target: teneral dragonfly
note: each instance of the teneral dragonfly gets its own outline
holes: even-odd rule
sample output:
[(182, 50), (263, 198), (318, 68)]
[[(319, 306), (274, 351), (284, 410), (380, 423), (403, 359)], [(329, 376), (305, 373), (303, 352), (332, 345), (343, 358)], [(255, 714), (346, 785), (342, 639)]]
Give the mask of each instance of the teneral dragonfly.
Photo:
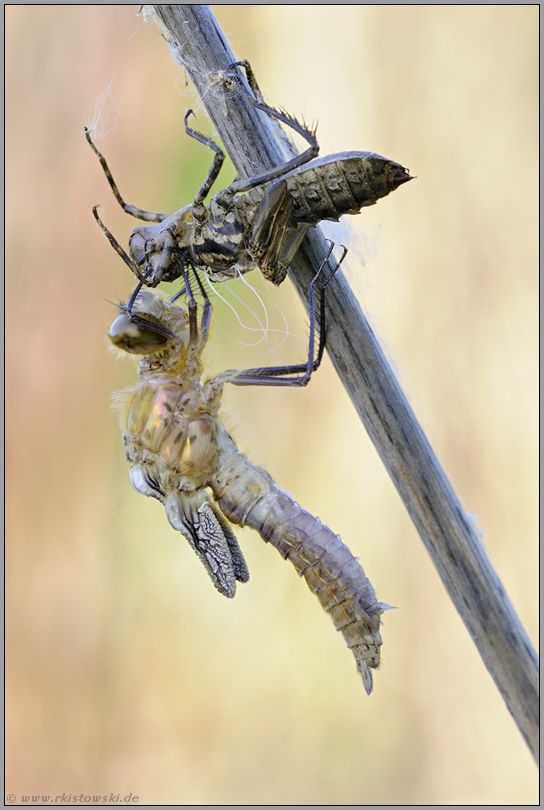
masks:
[(268, 473), (243, 456), (218, 417), (224, 383), (237, 385), (299, 383), (318, 366), (324, 348), (322, 336), (316, 361), (311, 343), (307, 365), (226, 372), (202, 382), (202, 354), (206, 344), (211, 305), (206, 299), (199, 325), (193, 298), (188, 311), (139, 284), (129, 307), (124, 307), (110, 330), (110, 340), (122, 351), (141, 356), (138, 386), (118, 394), (115, 403), (120, 415), (131, 484), (137, 492), (160, 500), (172, 527), (182, 533), (204, 565), (216, 588), (227, 597), (235, 596), (237, 582), (247, 582), (250, 576), (240, 546), (229, 524), (252, 527), (290, 561), (319, 600), (352, 651), (368, 694), (373, 686), (372, 670), (379, 666), (381, 642), (380, 615), (388, 606), (376, 600), (375, 592), (358, 561), (335, 533), (306, 511), (290, 495), (279, 488)]

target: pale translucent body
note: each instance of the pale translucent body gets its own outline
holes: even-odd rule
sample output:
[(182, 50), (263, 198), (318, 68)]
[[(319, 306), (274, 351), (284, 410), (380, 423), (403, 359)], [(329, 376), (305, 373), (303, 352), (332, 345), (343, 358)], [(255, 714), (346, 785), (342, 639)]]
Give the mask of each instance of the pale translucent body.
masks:
[(136, 300), (132, 311), (152, 318), (175, 334), (179, 341), (140, 361), (140, 380), (137, 388), (116, 394), (116, 406), (120, 413), (132, 486), (139, 492), (163, 502), (169, 523), (184, 535), (205, 566), (216, 588), (227, 597), (235, 596), (237, 581), (246, 582), (250, 576), (243, 555), (229, 523), (251, 526), (290, 561), (315, 594), (354, 654), (367, 694), (372, 690), (372, 669), (378, 667), (382, 641), (379, 631), (381, 614), (388, 606), (377, 601), (374, 591), (361, 566), (341, 539), (318, 519), (301, 508), (289, 494), (279, 489), (268, 473), (255, 465), (239, 451), (234, 440), (220, 422), (219, 409), (223, 385), (238, 374), (231, 370), (201, 384), (203, 339), (192, 345), (189, 339), (188, 317), (185, 311), (145, 289)]

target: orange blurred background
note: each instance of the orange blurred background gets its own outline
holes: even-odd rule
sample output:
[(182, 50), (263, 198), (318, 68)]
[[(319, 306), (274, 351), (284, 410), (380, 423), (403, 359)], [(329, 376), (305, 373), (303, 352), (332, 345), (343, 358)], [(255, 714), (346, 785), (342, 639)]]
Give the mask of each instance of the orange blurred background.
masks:
[[(17, 795), (135, 794), (145, 804), (538, 804), (537, 771), (525, 746), (328, 360), (305, 390), (232, 389), (225, 396), (225, 420), (243, 451), (341, 536), (364, 566), (379, 598), (399, 608), (384, 616), (382, 665), (368, 699), (347, 650), (304, 583), (253, 531), (238, 532), (252, 575), (231, 603), (216, 593), (187, 542), (171, 529), (160, 505), (133, 492), (109, 395), (136, 379), (135, 367), (108, 354), (106, 332), (116, 313), (110, 302), (129, 295), (134, 281), (96, 227), (90, 208), (99, 201), (108, 226), (124, 244), (136, 223), (118, 208), (82, 132), (85, 114), (109, 85), (119, 111), (113, 131), (99, 143), (126, 200), (149, 210), (171, 212), (190, 202), (211, 163), (209, 152), (183, 134), (183, 113), (194, 106), (198, 128), (211, 134), (211, 126), (154, 23), (136, 16), (137, 5), (6, 6), (7, 80), (7, 601), (7, 792)], [(407, 166), (418, 179), (328, 233), (350, 247), (347, 272), (438, 455), (468, 512), (477, 515), (488, 553), (531, 639), (538, 634), (537, 447), (538, 261), (538, 6), (221, 5), (212, 7), (238, 58), (249, 58), (268, 101), (318, 124), (321, 155), (350, 149), (375, 151)], [(242, 329), (227, 304), (217, 303), (209, 371), (277, 362), (280, 352), (263, 353), (264, 336)], [(277, 291), (253, 274), (248, 280), (271, 299), (265, 306), (274, 325), (266, 337), (278, 344), (283, 326), (273, 303), (279, 304), (293, 334), (280, 361), (304, 357), (308, 322), (289, 280)], [(247, 304), (265, 318), (255, 295)]]

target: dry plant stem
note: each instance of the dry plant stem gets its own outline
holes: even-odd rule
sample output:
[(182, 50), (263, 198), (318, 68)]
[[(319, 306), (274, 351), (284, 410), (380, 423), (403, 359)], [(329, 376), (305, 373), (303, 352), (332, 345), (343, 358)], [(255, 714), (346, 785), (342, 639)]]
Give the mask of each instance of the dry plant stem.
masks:
[[(347, 282), (339, 271), (328, 289), (327, 325), (327, 350), (429, 553), (439, 574), (534, 757), (538, 761), (538, 658), (484, 550), (471, 518), (467, 517), (413, 413), (400, 386)], [(241, 177), (251, 176), (277, 165), (293, 155), (284, 135), (266, 115), (253, 109), (240, 93), (226, 93), (213, 84), (214, 75), (236, 60), (209, 7), (204, 5), (154, 5), (154, 9), (168, 36), (175, 58), (183, 65), (198, 91), (226, 149)], [(326, 251), (324, 238), (318, 229), (312, 230), (288, 272), (303, 300), (308, 303), (308, 285)]]

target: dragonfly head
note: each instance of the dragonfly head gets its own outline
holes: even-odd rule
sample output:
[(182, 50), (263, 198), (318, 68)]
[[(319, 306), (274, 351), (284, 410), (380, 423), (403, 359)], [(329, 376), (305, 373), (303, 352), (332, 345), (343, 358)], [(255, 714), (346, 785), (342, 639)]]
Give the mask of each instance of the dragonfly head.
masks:
[(153, 288), (163, 281), (172, 281), (182, 276), (178, 257), (182, 254), (183, 250), (192, 247), (193, 224), (192, 205), (187, 207), (157, 224), (136, 228), (132, 233), (129, 240), (129, 247), (134, 261), (142, 272), (148, 272), (151, 267), (152, 271), (147, 278), (146, 285)]
[(165, 300), (150, 290), (143, 290), (138, 294), (129, 312), (127, 306), (121, 306), (121, 313), (111, 326), (108, 337), (115, 347), (127, 353), (144, 356), (153, 355), (178, 346), (188, 340), (188, 317), (185, 310)]
[(168, 342), (168, 338), (151, 323), (142, 318), (132, 317), (122, 314), (113, 322), (108, 335), (113, 345), (127, 353), (141, 355), (150, 355), (163, 350)]

